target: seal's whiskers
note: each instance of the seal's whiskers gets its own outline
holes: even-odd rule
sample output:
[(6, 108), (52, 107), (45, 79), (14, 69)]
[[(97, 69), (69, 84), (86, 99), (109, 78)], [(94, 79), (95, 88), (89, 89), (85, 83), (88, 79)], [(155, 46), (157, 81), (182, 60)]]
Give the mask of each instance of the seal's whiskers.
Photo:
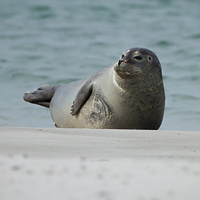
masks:
[(137, 72), (133, 75), (133, 76), (139, 80), (145, 80), (145, 74), (143, 72), (139, 71)]

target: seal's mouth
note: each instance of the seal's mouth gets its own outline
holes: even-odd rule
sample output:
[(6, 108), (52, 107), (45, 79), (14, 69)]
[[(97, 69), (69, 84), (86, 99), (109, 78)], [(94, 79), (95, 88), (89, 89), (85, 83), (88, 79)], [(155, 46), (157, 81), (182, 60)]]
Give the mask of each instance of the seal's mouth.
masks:
[(143, 74), (141, 69), (133, 65), (128, 64), (130, 63), (125, 62), (124, 61), (122, 65), (119, 60), (116, 64), (115, 62), (114, 69), (118, 76), (122, 78), (123, 79), (136, 79), (143, 80)]

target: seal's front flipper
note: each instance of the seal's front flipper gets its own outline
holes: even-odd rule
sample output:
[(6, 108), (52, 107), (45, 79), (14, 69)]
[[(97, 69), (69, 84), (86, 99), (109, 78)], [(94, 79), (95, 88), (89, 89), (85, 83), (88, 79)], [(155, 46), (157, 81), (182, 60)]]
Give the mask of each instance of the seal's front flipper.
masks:
[(69, 113), (73, 116), (79, 113), (79, 112), (82, 107), (86, 102), (89, 98), (92, 93), (93, 87), (93, 85), (91, 81), (87, 81), (81, 88), (79, 91), (71, 108), (71, 113)]
[(57, 87), (58, 86), (53, 86), (45, 85), (32, 92), (33, 93), (27, 92), (25, 93), (23, 99), (24, 97), (24, 100), (31, 103), (40, 105), (46, 107), (48, 107), (49, 108), (51, 100), (54, 94)]

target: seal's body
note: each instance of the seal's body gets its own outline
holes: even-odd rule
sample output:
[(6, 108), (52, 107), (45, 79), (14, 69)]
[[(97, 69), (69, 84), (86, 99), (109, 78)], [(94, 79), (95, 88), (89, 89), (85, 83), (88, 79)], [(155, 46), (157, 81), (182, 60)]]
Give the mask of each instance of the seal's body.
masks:
[(157, 129), (160, 127), (162, 120), (164, 111), (165, 97), (160, 64), (155, 54), (149, 50), (141, 48), (133, 48), (123, 53), (123, 54), (117, 63), (94, 74), (88, 79), (85, 81), (77, 81), (65, 85), (47, 86), (42, 87), (32, 93), (25, 93), (24, 98), (26, 101), (48, 107), (50, 108), (51, 115), (57, 127), (66, 128), (105, 128), (109, 129), (113, 128), (120, 129)]

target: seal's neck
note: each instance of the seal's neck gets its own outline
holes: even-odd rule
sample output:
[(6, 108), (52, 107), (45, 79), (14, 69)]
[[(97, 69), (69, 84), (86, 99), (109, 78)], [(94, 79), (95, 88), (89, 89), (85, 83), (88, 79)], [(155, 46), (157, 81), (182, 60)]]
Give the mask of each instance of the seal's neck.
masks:
[(135, 79), (137, 78), (129, 79), (124, 79), (119, 76), (114, 70), (113, 73), (113, 78), (114, 84), (115, 84), (123, 90), (127, 92), (130, 92), (134, 89), (132, 88), (138, 87), (138, 85), (140, 81), (141, 80)]

